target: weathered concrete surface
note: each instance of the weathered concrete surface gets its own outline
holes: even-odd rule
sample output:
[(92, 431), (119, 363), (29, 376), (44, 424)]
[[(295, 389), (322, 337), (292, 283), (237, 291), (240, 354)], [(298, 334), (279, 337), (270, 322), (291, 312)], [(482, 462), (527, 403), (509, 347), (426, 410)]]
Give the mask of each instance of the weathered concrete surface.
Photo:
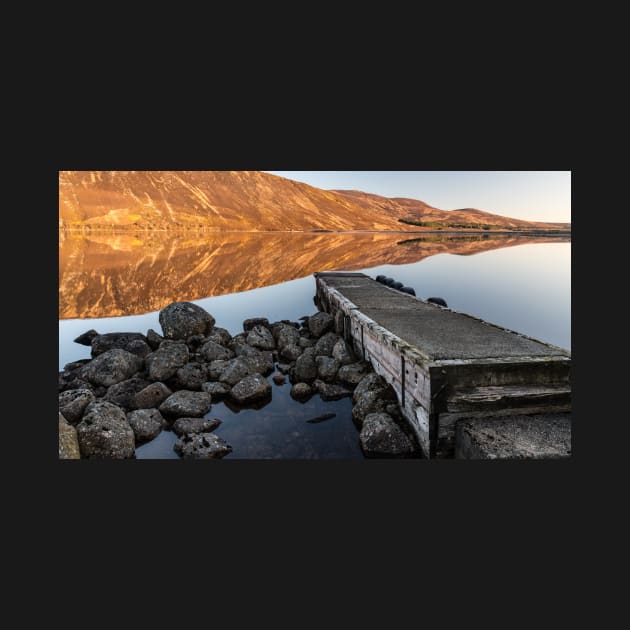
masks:
[(482, 420), (461, 420), (457, 422), (455, 451), (457, 459), (552, 459), (567, 458), (571, 456), (571, 413), (555, 414), (517, 415), (496, 417)]

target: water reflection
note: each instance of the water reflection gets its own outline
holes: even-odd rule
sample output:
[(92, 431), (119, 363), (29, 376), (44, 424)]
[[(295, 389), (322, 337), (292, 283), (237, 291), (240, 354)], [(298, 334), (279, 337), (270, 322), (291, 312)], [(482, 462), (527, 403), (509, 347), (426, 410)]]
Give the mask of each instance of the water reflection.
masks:
[[(191, 300), (242, 292), (308, 276), (314, 272), (337, 269), (356, 270), (383, 265), (402, 265), (416, 262), (437, 254), (468, 255), (542, 240), (526, 236), (466, 235), (462, 236), (358, 233), (186, 233), (138, 232), (120, 234), (92, 232), (86, 233), (59, 231), (59, 319), (116, 317), (157, 311), (175, 300)], [(569, 242), (568, 237), (545, 237), (544, 242)]]

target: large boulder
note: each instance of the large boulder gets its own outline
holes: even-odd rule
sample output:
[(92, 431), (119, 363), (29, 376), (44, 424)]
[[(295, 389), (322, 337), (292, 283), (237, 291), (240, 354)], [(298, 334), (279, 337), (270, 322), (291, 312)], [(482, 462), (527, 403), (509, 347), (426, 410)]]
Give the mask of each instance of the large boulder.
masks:
[(211, 395), (206, 392), (198, 392), (185, 390), (181, 390), (174, 393), (165, 400), (159, 407), (160, 412), (167, 418), (190, 417), (201, 417), (211, 409)]
[(274, 350), (276, 346), (273, 336), (269, 329), (261, 325), (255, 325), (247, 335), (247, 344), (261, 350)]
[(366, 455), (400, 457), (411, 456), (418, 450), (410, 439), (387, 413), (371, 413), (365, 417), (360, 434), (361, 447)]
[(267, 328), (271, 328), (269, 322), (267, 318), (259, 317), (254, 318), (250, 318), (243, 321), (243, 331), (247, 332), (251, 331), (254, 327), (259, 326), (263, 326)]
[(136, 376), (111, 386), (107, 390), (106, 394), (103, 398), (107, 401), (116, 404), (124, 409), (128, 410), (133, 408), (133, 402), (137, 393), (141, 391), (145, 388), (150, 385), (150, 382), (140, 377)]
[(327, 383), (319, 379), (318, 379), (313, 382), (313, 387), (319, 394), (322, 400), (327, 402), (329, 401), (333, 401), (352, 396), (352, 390), (337, 384)]
[(147, 409), (156, 408), (173, 393), (164, 383), (158, 382), (154, 382), (135, 394), (130, 406), (133, 409)]
[(322, 356), (331, 357), (334, 348), (336, 344), (340, 339), (334, 332), (324, 333), (317, 341), (315, 345), (315, 356)]
[(223, 398), (229, 394), (231, 387), (227, 384), (219, 382), (207, 382), (203, 383), (201, 389), (211, 395), (213, 400), (219, 400)]
[(68, 423), (75, 424), (79, 422), (83, 416), (85, 409), (91, 402), (96, 399), (92, 391), (88, 389), (70, 389), (59, 394), (59, 411)]
[(244, 345), (237, 345), (235, 349), (236, 355), (244, 359), (251, 369), (252, 373), (260, 373), (264, 375), (267, 375), (273, 371), (274, 367), (273, 353), (270, 351), (263, 351), (246, 344)]
[(240, 404), (247, 404), (267, 398), (271, 395), (272, 387), (265, 377), (260, 374), (250, 374), (241, 380), (232, 387), (230, 394), (231, 399)]
[(345, 365), (340, 368), (337, 376), (339, 380), (351, 386), (356, 386), (362, 379), (372, 369), (370, 364), (366, 362), (358, 362), (351, 364)]
[(355, 403), (364, 395), (368, 392), (376, 392), (382, 400), (395, 401), (397, 400), (395, 391), (392, 386), (385, 381), (381, 376), (373, 372), (371, 372), (363, 377), (358, 383), (353, 395), (353, 400)]
[(74, 342), (81, 345), (90, 346), (94, 338), (98, 336), (99, 333), (95, 329), (91, 329), (83, 333), (73, 340)]
[(313, 348), (307, 348), (296, 360), (294, 371), (294, 380), (298, 382), (312, 382), (318, 375), (317, 365), (315, 361), (315, 353)]
[(325, 333), (332, 329), (333, 325), (333, 317), (329, 314), (325, 312), (319, 312), (309, 318), (308, 323), (309, 331), (311, 335), (317, 338), (321, 337)]
[(134, 457), (135, 447), (135, 440), (134, 433), (126, 418), (125, 412), (115, 404), (104, 401), (94, 401), (88, 405), (82, 420), (77, 426), (77, 435), (80, 448), (81, 456), (87, 458), (128, 459)]
[(300, 337), (298, 330), (292, 326), (281, 324), (276, 330), (275, 336), (277, 347), (280, 350), (290, 345), (298, 345)]
[(138, 444), (149, 441), (155, 438), (167, 424), (163, 417), (157, 409), (141, 409), (132, 411), (127, 414), (127, 420), (133, 431), (136, 444)]
[(90, 363), (86, 365), (86, 372), (87, 380), (94, 385), (108, 387), (131, 377), (143, 367), (143, 360), (139, 357), (122, 349), (112, 349), (94, 358)]
[(337, 359), (342, 365), (347, 365), (356, 362), (356, 358), (352, 350), (345, 340), (339, 339), (333, 348), (332, 354), (333, 358)]
[(327, 356), (316, 356), (317, 373), (319, 378), (326, 382), (330, 382), (334, 381), (340, 367), (340, 363), (337, 360)]
[(179, 436), (197, 433), (209, 433), (218, 427), (223, 422), (219, 419), (215, 418), (210, 419), (202, 418), (178, 418), (175, 422), (172, 427), (173, 432)]
[(206, 361), (211, 362), (217, 360), (228, 360), (234, 357), (235, 355), (234, 351), (219, 344), (213, 341), (208, 341), (200, 348), (199, 353), (203, 356)]
[(205, 364), (196, 362), (190, 362), (177, 370), (175, 377), (176, 382), (178, 387), (189, 390), (200, 390), (202, 385), (207, 381), (207, 367)]
[(167, 340), (165, 340), (156, 351), (146, 357), (145, 360), (149, 379), (153, 381), (163, 381), (168, 379), (174, 375), (178, 369), (186, 364), (189, 360), (189, 350), (186, 343)]
[(173, 449), (182, 457), (188, 459), (220, 459), (232, 452), (232, 447), (224, 440), (212, 433), (194, 433), (182, 435), (176, 442)]
[(59, 434), (58, 438), (59, 446), (59, 459), (80, 459), (80, 449), (78, 441), (76, 429), (70, 424), (66, 420), (63, 415), (59, 412)]
[(189, 337), (196, 334), (205, 334), (211, 332), (215, 322), (214, 317), (202, 308), (190, 302), (174, 302), (169, 305), (159, 312), (159, 321), (165, 338), (175, 340), (185, 340)]
[(238, 357), (228, 362), (219, 378), (220, 382), (233, 386), (247, 376), (252, 374), (253, 372), (249, 364), (245, 358), (241, 357)]
[(144, 357), (151, 352), (151, 348), (147, 342), (147, 338), (142, 333), (107, 333), (97, 335), (92, 339), (91, 346), (91, 355), (95, 357), (109, 350), (119, 348), (141, 357)]

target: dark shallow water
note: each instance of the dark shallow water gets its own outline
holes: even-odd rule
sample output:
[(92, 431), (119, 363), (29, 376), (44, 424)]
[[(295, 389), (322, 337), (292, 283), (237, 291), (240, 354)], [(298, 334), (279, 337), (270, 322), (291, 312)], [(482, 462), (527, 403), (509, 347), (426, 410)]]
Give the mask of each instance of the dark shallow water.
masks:
[[(397, 245), (405, 250), (407, 259), (417, 257), (419, 261), (402, 264), (386, 264), (359, 269), (373, 277), (381, 273), (414, 288), (419, 297), (441, 296), (450, 307), (569, 350), (571, 346), (571, 294), (570, 243), (551, 243), (541, 239), (541, 243), (529, 243), (467, 255), (439, 253), (426, 258), (420, 242)], [(220, 403), (214, 404), (207, 416), (220, 418), (224, 422), (215, 432), (234, 447), (228, 459), (286, 458), (291, 459), (344, 458), (362, 458), (357, 431), (352, 422), (350, 399), (324, 403), (317, 394), (303, 405), (289, 397), (290, 383), (277, 387), (269, 375), (272, 386), (272, 400), (260, 410), (245, 409), (237, 412)], [(272, 321), (283, 319), (295, 320), (316, 311), (313, 300), (315, 285), (313, 275), (253, 290), (192, 300), (214, 315), (217, 324), (235, 334), (242, 331), (242, 320), (260, 315)], [(90, 348), (71, 342), (76, 337), (91, 327), (102, 333), (121, 331), (145, 333), (150, 327), (160, 332), (157, 311), (140, 315), (91, 319), (65, 319), (59, 321), (59, 366), (90, 356)], [(175, 435), (165, 430), (155, 440), (137, 448), (137, 458), (178, 458), (173, 449)], [(306, 420), (324, 413), (336, 413), (336, 418), (317, 424), (308, 424)], [(212, 273), (211, 269), (204, 269), (202, 273)], [(175, 295), (172, 299), (189, 299)], [(338, 269), (347, 269), (340, 263)]]

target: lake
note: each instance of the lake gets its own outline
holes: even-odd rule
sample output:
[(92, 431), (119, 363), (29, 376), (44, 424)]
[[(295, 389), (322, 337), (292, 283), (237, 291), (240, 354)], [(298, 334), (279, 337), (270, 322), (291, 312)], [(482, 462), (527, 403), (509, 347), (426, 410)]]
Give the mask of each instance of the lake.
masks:
[[(315, 271), (361, 271), (373, 277), (381, 273), (414, 288), (418, 297), (440, 296), (446, 300), (449, 307), (569, 350), (571, 346), (571, 241), (567, 236), (544, 237), (484, 235), (337, 233), (84, 233), (59, 231), (59, 370), (68, 362), (90, 357), (90, 348), (72, 342), (74, 338), (91, 327), (100, 332), (146, 332), (150, 327), (159, 332), (158, 311), (173, 301), (193, 301), (215, 316), (217, 325), (235, 334), (242, 331), (243, 319), (261, 316), (274, 321), (314, 314)], [(233, 409), (222, 403), (214, 404), (208, 416), (224, 420), (215, 432), (232, 444), (234, 451), (225, 459), (282, 458), (362, 458), (357, 431), (351, 420), (351, 400), (324, 403), (317, 395), (302, 405), (290, 398), (288, 385), (273, 385), (272, 401), (262, 409)], [(176, 436), (165, 430), (158, 438), (136, 449), (137, 458), (178, 458), (172, 449)], [(306, 421), (323, 413), (336, 413), (334, 418), (314, 425)]]

